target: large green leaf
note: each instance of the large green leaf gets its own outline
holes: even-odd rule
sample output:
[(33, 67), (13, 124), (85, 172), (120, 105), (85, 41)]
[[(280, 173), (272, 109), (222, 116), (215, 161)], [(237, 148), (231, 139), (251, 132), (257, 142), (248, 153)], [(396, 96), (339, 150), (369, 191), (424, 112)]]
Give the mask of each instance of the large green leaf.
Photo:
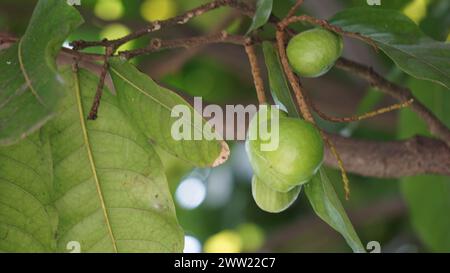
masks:
[(8, 145), (16, 142), (40, 128), (54, 113), (57, 104), (65, 92), (65, 85), (62, 78), (58, 74), (56, 70), (55, 59), (64, 40), (72, 30), (82, 23), (82, 18), (75, 8), (68, 6), (65, 1), (57, 0), (40, 0), (37, 5), (25, 34), (18, 43), (0, 53), (0, 145)]
[(120, 109), (117, 98), (108, 91), (104, 94), (99, 112), (99, 117), (95, 122), (86, 120), (95, 93), (98, 77), (84, 70), (78, 72), (66, 71), (65, 77), (70, 86), (70, 91), (61, 102), (58, 118), (53, 119), (45, 128), (51, 145), (54, 174), (54, 203), (59, 215), (57, 242), (58, 251), (64, 251), (68, 243), (72, 241), (80, 243), (82, 252), (178, 252), (183, 250), (183, 233), (177, 222), (173, 202), (170, 195), (162, 164), (157, 154), (143, 135), (137, 132)]
[(257, 3), (257, 8), (251, 25), (247, 33), (249, 33), (253, 31), (266, 24), (272, 12), (273, 2), (273, 0), (258, 0)]
[(357, 32), (373, 39), (381, 50), (388, 56), (404, 71), (414, 77), (431, 81), (450, 88), (450, 43), (436, 41), (425, 35), (413, 21), (398, 11), (385, 9), (369, 8), (365, 8), (356, 8), (344, 10), (333, 17), (330, 22), (341, 27), (346, 31)]
[(57, 221), (55, 210), (51, 205), (51, 193), (53, 188), (51, 171), (50, 148), (47, 139), (35, 133), (16, 145), (0, 148), (0, 252), (50, 252), (55, 250), (56, 242), (54, 237)]
[[(413, 225), (418, 234), (425, 244), (433, 251), (446, 252), (450, 251), (450, 219), (449, 215), (450, 207), (450, 178), (442, 176), (433, 176), (420, 176), (402, 179), (402, 190), (410, 210), (410, 214)], [(417, 98), (423, 102), (428, 107), (448, 126), (450, 126), (450, 93), (444, 92), (442, 87), (428, 82), (413, 79), (409, 81), (409, 86)], [(409, 109), (406, 109), (401, 112), (400, 118), (399, 135), (402, 138), (410, 137), (416, 134), (429, 134), (425, 123), (413, 112)]]
[[(175, 156), (193, 164), (199, 167), (205, 167), (216, 166), (225, 161), (228, 157), (229, 152), (227, 144), (223, 141), (211, 139), (217, 135), (211, 132), (211, 128), (193, 108), (177, 94), (167, 89), (160, 86), (149, 77), (141, 72), (133, 65), (122, 61), (118, 59), (112, 59), (110, 62), (111, 66), (110, 71), (120, 104), (121, 108), (135, 124), (149, 139), (149, 140)], [(183, 121), (189, 129), (192, 140), (186, 139), (177, 140), (172, 135), (172, 126), (178, 121)], [(172, 109), (176, 106), (181, 106), (186, 109), (188, 113), (179, 117), (171, 115)], [(207, 138), (194, 140), (194, 133), (202, 134), (202, 130)]]
[[(325, 172), (324, 167), (321, 167), (318, 174), (309, 182), (305, 186), (305, 191), (312, 206), (315, 212), (318, 216), (342, 235), (354, 252), (366, 252), (359, 239), (334, 189)], [(272, 93), (279, 103), (287, 108), (291, 116), (300, 117), (296, 110), (295, 104), (285, 80), (283, 70), (277, 54), (272, 44), (264, 43), (264, 51)]]

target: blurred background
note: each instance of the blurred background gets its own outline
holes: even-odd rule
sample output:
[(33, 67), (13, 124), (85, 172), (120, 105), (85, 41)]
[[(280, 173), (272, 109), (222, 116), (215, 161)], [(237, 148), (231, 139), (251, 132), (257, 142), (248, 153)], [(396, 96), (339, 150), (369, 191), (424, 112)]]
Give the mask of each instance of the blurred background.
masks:
[[(231, 148), (231, 157), (226, 164), (214, 169), (196, 169), (161, 151), (162, 157), (177, 209), (178, 220), (185, 231), (185, 252), (350, 252), (341, 236), (315, 216), (303, 192), (296, 203), (285, 212), (278, 214), (265, 213), (258, 208), (252, 199), (250, 185), (252, 173), (242, 142), (228, 142)], [(132, 60), (139, 68), (161, 84), (179, 93), (188, 99), (194, 96), (202, 96), (204, 104), (257, 104), (250, 68), (243, 48), (231, 45), (212, 45), (188, 50), (171, 50), (140, 57)], [(385, 179), (376, 179), (351, 175), (351, 200), (343, 202), (352, 221), (363, 242), (379, 241), (384, 252), (411, 252), (450, 251), (450, 229), (447, 238), (438, 239), (447, 241), (437, 245), (428, 243), (426, 231), (418, 230), (413, 223), (404, 196), (404, 181)], [(66, 42), (79, 39), (93, 40), (118, 38), (146, 25), (150, 21), (167, 19), (210, 0), (81, 0), (80, 10), (86, 21)], [(390, 105), (394, 101), (371, 89), (366, 83), (337, 70), (333, 70), (324, 77), (305, 80), (304, 84), (311, 97), (324, 112), (338, 116), (346, 116), (369, 110), (376, 106)], [(152, 37), (171, 39), (213, 33), (224, 29), (231, 33), (245, 33), (251, 21), (230, 8), (222, 8), (192, 20), (189, 24), (170, 28), (124, 45), (121, 50), (142, 47), (148, 44)], [(415, 21), (427, 35), (442, 41), (448, 40), (450, 25), (450, 0), (381, 0), (381, 8), (397, 9)], [(417, 123), (406, 110), (405, 113), (389, 113), (364, 122), (346, 125), (321, 122), (321, 126), (330, 132), (341, 133), (351, 137), (385, 140), (407, 137), (418, 132), (413, 127)], [(413, 80), (399, 70), (381, 53), (376, 53), (369, 47), (353, 40), (346, 40), (344, 56), (372, 66), (390, 79), (414, 89), (416, 85), (421, 86), (422, 82)], [(18, 37), (24, 32), (36, 2), (35, 0), (0, 0), (0, 32)], [(328, 18), (340, 10), (350, 7), (367, 5), (366, 0), (306, 0), (302, 11), (320, 18)], [(286, 0), (274, 0), (274, 13), (283, 18), (294, 1)], [(339, 195), (343, 199), (340, 175), (336, 170), (329, 169), (328, 173)], [(274, 37), (274, 27), (265, 27), (259, 34), (265, 37)], [(100, 53), (101, 49), (92, 48), (86, 51)], [(294, 26), (297, 31), (306, 27)], [(434, 179), (426, 176), (423, 181)], [(399, 119), (403, 121), (399, 127)]]

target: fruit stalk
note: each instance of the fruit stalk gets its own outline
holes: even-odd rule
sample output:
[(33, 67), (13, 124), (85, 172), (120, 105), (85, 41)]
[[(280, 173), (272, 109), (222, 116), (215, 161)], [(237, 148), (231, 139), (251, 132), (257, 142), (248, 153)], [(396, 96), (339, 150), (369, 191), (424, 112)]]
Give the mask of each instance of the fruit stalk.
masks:
[(249, 40), (245, 45), (245, 50), (249, 59), (249, 63), (250, 61), (252, 75), (253, 77), (259, 104), (265, 104), (267, 101), (264, 88), (264, 83), (262, 79), (260, 69), (256, 55), (254, 46)]

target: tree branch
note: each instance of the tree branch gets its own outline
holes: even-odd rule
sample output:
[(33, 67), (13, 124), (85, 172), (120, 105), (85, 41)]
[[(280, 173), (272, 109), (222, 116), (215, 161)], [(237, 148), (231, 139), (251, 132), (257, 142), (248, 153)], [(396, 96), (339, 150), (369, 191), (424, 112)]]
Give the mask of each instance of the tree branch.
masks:
[(95, 97), (88, 116), (88, 120), (96, 120), (97, 118), (98, 109), (100, 105), (101, 99), (103, 92), (105, 81), (106, 76), (108, 72), (109, 65), (108, 61), (109, 57), (113, 54), (113, 48), (107, 46), (106, 51), (104, 57), (102, 69), (100, 74), (100, 78), (98, 83), (96, 92)]
[(223, 31), (219, 33), (203, 36), (177, 39), (169, 40), (162, 40), (158, 38), (152, 40), (147, 47), (134, 50), (126, 51), (119, 52), (119, 55), (127, 59), (130, 59), (137, 56), (151, 53), (160, 51), (165, 49), (184, 48), (188, 48), (197, 47), (209, 44), (220, 43), (227, 43), (240, 45), (244, 45), (247, 41), (244, 36), (236, 35), (229, 35), (227, 32)]
[(262, 78), (260, 69), (255, 51), (254, 45), (250, 43), (246, 43), (245, 48), (245, 50), (249, 59), (250, 64), (255, 86), (258, 100), (259, 104), (265, 104), (267, 101), (264, 88), (264, 83)]
[(109, 40), (105, 39), (101, 41), (85, 41), (81, 40), (72, 42), (71, 44), (75, 50), (79, 50), (91, 47), (101, 46), (106, 48), (107, 47), (117, 48), (122, 45), (130, 41), (141, 37), (166, 27), (177, 25), (182, 25), (188, 23), (192, 19), (205, 13), (221, 7), (228, 6), (237, 9), (243, 14), (252, 17), (254, 13), (254, 9), (237, 0), (216, 0), (200, 6), (175, 17), (165, 20), (152, 22), (146, 27), (133, 32), (119, 39)]
[[(346, 138), (335, 136), (330, 136), (331, 140), (336, 143), (337, 148), (342, 154), (342, 158), (350, 172), (367, 176), (384, 177), (400, 177), (421, 174), (437, 174), (450, 175), (450, 148), (444, 144), (450, 144), (450, 133), (448, 128), (440, 122), (438, 118), (416, 99), (412, 107), (427, 123), (432, 133), (442, 139), (445, 142), (425, 137), (417, 137), (403, 141), (379, 142)], [(240, 1), (232, 0), (216, 0), (168, 20), (152, 23), (148, 26), (129, 35), (119, 39), (109, 41), (105, 40), (92, 42), (79, 41), (74, 43), (76, 50), (92, 46), (100, 46), (115, 49), (120, 45), (166, 26), (185, 24), (194, 17), (222, 6), (228, 6), (236, 8), (245, 15), (252, 16), (254, 12), (253, 8), (247, 6)], [(146, 48), (140, 52), (132, 51), (120, 53), (127, 57), (132, 57), (133, 53), (147, 53), (169, 48), (183, 47), (187, 48), (222, 42), (245, 45), (245, 37), (222, 33), (206, 36), (164, 41), (156, 39)], [(398, 86), (388, 81), (368, 67), (345, 59), (340, 59), (336, 66), (363, 78), (382, 91), (402, 101), (414, 99), (409, 89)], [(83, 53), (63, 47), (62, 54), (68, 56), (72, 56), (79, 60), (95, 63), (105, 60), (105, 55)], [(305, 21), (331, 28), (326, 21), (314, 21), (312, 17), (304, 16), (293, 20)], [(284, 32), (279, 29), (276, 34), (280, 53), (284, 53)], [(0, 37), (0, 44), (2, 48), (17, 41), (17, 38), (5, 37)], [(328, 149), (325, 162), (332, 166), (336, 166), (336, 162), (332, 158)], [(281, 25), (281, 29), (289, 33), (287, 22)], [(280, 20), (272, 16), (270, 21), (276, 24)], [(99, 68), (99, 73), (105, 70), (105, 62), (104, 66)], [(349, 33), (357, 38), (362, 38), (357, 34)], [(284, 68), (289, 68), (286, 62)], [(309, 108), (306, 103), (304, 108)], [(296, 93), (298, 101), (298, 92)]]
[(418, 100), (417, 100), (409, 89), (395, 84), (389, 81), (373, 70), (372, 68), (344, 58), (340, 58), (336, 63), (336, 67), (352, 73), (368, 81), (372, 86), (385, 93), (395, 98), (400, 101), (406, 101), (412, 99), (414, 100), (410, 108), (415, 112), (427, 123), (429, 131), (434, 135), (442, 140), (450, 147), (450, 130), (424, 105)]
[[(404, 141), (392, 141), (382, 142), (376, 141), (355, 139), (334, 135), (329, 135), (339, 151), (347, 170), (352, 173), (358, 174), (363, 176), (385, 178), (398, 178), (423, 174), (427, 174), (450, 175), (450, 149), (445, 143), (440, 140), (421, 136), (417, 136)], [(325, 155), (325, 163), (330, 166), (336, 167), (337, 163), (328, 149)]]

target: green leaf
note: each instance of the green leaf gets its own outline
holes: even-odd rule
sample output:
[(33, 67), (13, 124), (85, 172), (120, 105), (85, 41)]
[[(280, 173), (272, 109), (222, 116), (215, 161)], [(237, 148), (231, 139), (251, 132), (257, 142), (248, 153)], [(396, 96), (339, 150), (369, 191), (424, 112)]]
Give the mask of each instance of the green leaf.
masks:
[(0, 53), (0, 145), (7, 145), (15, 143), (38, 129), (52, 117), (59, 101), (63, 95), (66, 88), (62, 78), (57, 74), (55, 60), (64, 40), (74, 28), (81, 24), (83, 20), (78, 12), (74, 8), (67, 5), (66, 1), (56, 0), (41, 1), (37, 5), (25, 34), (18, 43)]
[(67, 244), (72, 241), (80, 242), (82, 252), (180, 252), (183, 248), (183, 233), (176, 220), (174, 205), (170, 195), (162, 164), (157, 154), (143, 135), (137, 132), (120, 109), (117, 98), (107, 90), (103, 96), (98, 118), (95, 122), (86, 120), (99, 78), (87, 71), (81, 69), (78, 73), (67, 70), (65, 74), (66, 81), (70, 84), (70, 90), (61, 103), (57, 118), (51, 121), (45, 128), (51, 145), (54, 177), (54, 203), (59, 215), (57, 251), (65, 251)]
[[(131, 64), (123, 62), (118, 59), (111, 59), (110, 64), (110, 73), (114, 83), (121, 108), (142, 132), (147, 136), (150, 141), (163, 149), (179, 158), (191, 163), (196, 166), (201, 167), (207, 167), (216, 166), (222, 163), (228, 158), (229, 152), (227, 144), (223, 141), (212, 139), (218, 135), (211, 133), (211, 126), (185, 101), (180, 96), (173, 92), (156, 84), (151, 78), (139, 71), (136, 67)], [(177, 121), (181, 121), (187, 125), (182, 128), (189, 131), (192, 140), (186, 139), (177, 140), (171, 135), (172, 127)], [(179, 118), (171, 115), (172, 109), (176, 106), (181, 106), (188, 111)], [(194, 134), (200, 134), (201, 137), (202, 130), (207, 138), (198, 140), (194, 140)]]
[(290, 115), (295, 117), (299, 117), (300, 115), (296, 107), (289, 88), (278, 54), (272, 43), (266, 41), (263, 44), (263, 50), (266, 64), (269, 76), (270, 86), (273, 97), (275, 101), (283, 110), (287, 111)]
[[(318, 174), (310, 181), (305, 186), (305, 192), (316, 214), (323, 220), (342, 235), (354, 252), (366, 252), (348, 217), (334, 189), (325, 172), (324, 167), (321, 167)], [(277, 98), (276, 102), (288, 109), (290, 116), (301, 118), (296, 109), (296, 107), (286, 82), (281, 64), (274, 48), (270, 43), (264, 43), (264, 51), (269, 77), (270, 84), (273, 96)]]
[(347, 215), (330, 181), (329, 180), (323, 167), (319, 171), (319, 172), (310, 182), (305, 185), (305, 191), (314, 210), (319, 217), (342, 235), (354, 252), (366, 252)]
[[(450, 207), (450, 177), (426, 175), (402, 179), (401, 187), (410, 211), (410, 215), (413, 226), (421, 239), (430, 250), (440, 252), (446, 252), (450, 251), (450, 219), (449, 215)], [(442, 87), (431, 83), (414, 79), (411, 79), (408, 85), (411, 89), (416, 97), (430, 109), (448, 126), (450, 126), (450, 93), (444, 92)], [(410, 137), (416, 134), (422, 134), (429, 135), (426, 125), (416, 114), (409, 109), (406, 109), (401, 112), (399, 125), (399, 136), (402, 138)]]
[(267, 23), (272, 12), (273, 2), (273, 0), (258, 0), (257, 4), (257, 8), (251, 25), (248, 31), (247, 30), (247, 34), (259, 28)]
[(345, 10), (335, 15), (329, 23), (340, 26), (346, 31), (357, 32), (374, 40), (380, 49), (395, 62), (397, 66), (410, 75), (417, 78), (431, 81), (450, 88), (450, 67), (448, 64), (450, 57), (450, 43), (436, 41), (425, 35), (413, 21), (398, 11), (393, 10), (370, 8), (355, 8)]
[(51, 170), (50, 147), (47, 139), (43, 138), (38, 134), (33, 134), (16, 145), (0, 148), (0, 252), (50, 252), (55, 250), (56, 242), (54, 237), (56, 226), (58, 220), (54, 209), (51, 205), (51, 194), (53, 187)]

